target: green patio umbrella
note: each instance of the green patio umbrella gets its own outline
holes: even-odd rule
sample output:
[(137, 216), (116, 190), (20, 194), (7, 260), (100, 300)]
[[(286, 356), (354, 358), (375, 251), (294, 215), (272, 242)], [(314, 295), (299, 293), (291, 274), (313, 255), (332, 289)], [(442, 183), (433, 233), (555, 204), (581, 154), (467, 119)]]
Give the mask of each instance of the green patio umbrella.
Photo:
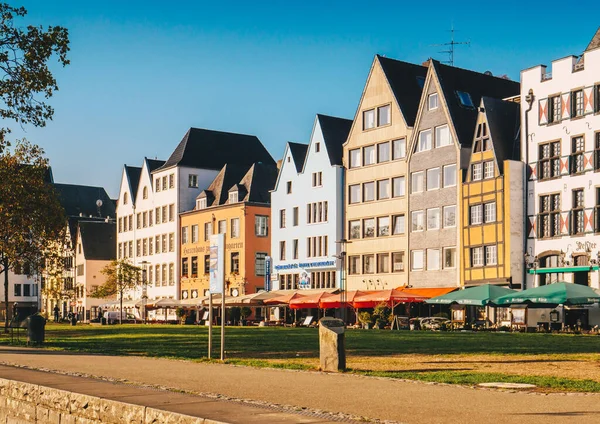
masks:
[(574, 305), (591, 304), (600, 302), (600, 296), (596, 291), (589, 287), (572, 283), (560, 282), (530, 289), (500, 297), (492, 300), (495, 305), (500, 306), (505, 306), (517, 304), (524, 304), (529, 306), (556, 305)]
[(455, 304), (477, 306), (485, 306), (489, 303), (491, 299), (497, 298), (501, 296), (507, 295), (517, 292), (514, 290), (489, 284), (479, 286), (471, 287), (463, 290), (459, 290), (426, 300), (425, 302), (431, 304)]

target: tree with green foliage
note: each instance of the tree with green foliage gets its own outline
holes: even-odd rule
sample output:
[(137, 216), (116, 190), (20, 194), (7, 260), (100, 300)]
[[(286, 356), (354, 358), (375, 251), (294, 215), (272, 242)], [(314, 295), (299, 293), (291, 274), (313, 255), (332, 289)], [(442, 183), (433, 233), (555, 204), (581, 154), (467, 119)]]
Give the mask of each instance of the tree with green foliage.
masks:
[[(50, 26), (46, 27), (29, 25), (25, 27), (19, 26), (14, 22), (27, 16), (27, 10), (22, 7), (13, 7), (5, 3), (0, 3), (0, 117), (5, 121), (14, 121), (21, 126), (30, 125), (41, 127), (45, 126), (47, 120), (51, 120), (54, 112), (53, 108), (45, 102), (58, 90), (57, 82), (49, 67), (50, 60), (55, 57), (60, 65), (64, 66), (68, 65), (69, 38), (67, 29), (59, 26)], [(9, 143), (6, 136), (12, 131), (7, 127), (1, 127), (0, 132), (0, 153)]]
[(89, 294), (94, 298), (109, 298), (118, 295), (120, 302), (120, 306), (119, 323), (122, 324), (123, 302), (123, 297), (125, 292), (136, 289), (143, 284), (142, 277), (142, 269), (132, 264), (126, 259), (112, 261), (101, 270), (101, 273), (105, 275), (106, 279), (105, 283)]
[(56, 253), (55, 249), (49, 248), (64, 240), (65, 214), (55, 190), (48, 178), (49, 168), (42, 149), (25, 141), (18, 141), (14, 147), (7, 147), (0, 154), (0, 247), (0, 273), (4, 278), (5, 333), (9, 326), (8, 296), (9, 292), (9, 271), (21, 270), (29, 275), (38, 275), (44, 263), (51, 260)]

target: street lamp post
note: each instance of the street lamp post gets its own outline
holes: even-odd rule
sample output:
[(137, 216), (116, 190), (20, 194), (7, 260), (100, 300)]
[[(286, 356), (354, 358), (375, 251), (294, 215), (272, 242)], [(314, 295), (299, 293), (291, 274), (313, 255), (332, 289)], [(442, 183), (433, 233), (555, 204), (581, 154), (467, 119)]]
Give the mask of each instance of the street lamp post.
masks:
[(146, 324), (147, 320), (146, 316), (147, 312), (146, 310), (147, 292), (147, 265), (150, 263), (144, 260), (141, 262), (142, 268), (142, 316), (144, 324)]
[(347, 324), (347, 295), (346, 278), (347, 254), (346, 250), (347, 244), (351, 242), (346, 239), (342, 239), (335, 242), (340, 245), (339, 254), (334, 257), (340, 260), (340, 302), (342, 310), (342, 318), (345, 324)]

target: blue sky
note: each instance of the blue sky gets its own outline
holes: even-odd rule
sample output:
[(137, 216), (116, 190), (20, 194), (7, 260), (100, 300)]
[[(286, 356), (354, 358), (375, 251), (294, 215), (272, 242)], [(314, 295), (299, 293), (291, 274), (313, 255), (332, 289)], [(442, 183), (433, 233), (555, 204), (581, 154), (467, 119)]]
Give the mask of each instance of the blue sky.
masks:
[(45, 148), (58, 182), (104, 186), (112, 197), (117, 195), (123, 164), (140, 166), (144, 156), (166, 159), (190, 126), (258, 135), (275, 159), (281, 157), (286, 140), (307, 142), (316, 112), (353, 119), (374, 54), (378, 54), (419, 64), (431, 57), (441, 60), (447, 59), (434, 44), (449, 41), (449, 28), (454, 24), (457, 41), (470, 40), (472, 45), (457, 47), (455, 66), (507, 75), (518, 81), (520, 70), (567, 55), (581, 53), (600, 23), (582, 17), (599, 16), (600, 4), (589, 0), (577, 2), (577, 7), (552, 6), (553, 0), (539, 3), (508, 1), (493, 3), (472, 2), (336, 1), (101, 1), (30, 1), (18, 2), (30, 11), (26, 22), (67, 26), (71, 39), (71, 65), (64, 69), (55, 67), (60, 89), (50, 101), (55, 109), (54, 120), (43, 129), (27, 128), (15, 131), (15, 136), (23, 136)]

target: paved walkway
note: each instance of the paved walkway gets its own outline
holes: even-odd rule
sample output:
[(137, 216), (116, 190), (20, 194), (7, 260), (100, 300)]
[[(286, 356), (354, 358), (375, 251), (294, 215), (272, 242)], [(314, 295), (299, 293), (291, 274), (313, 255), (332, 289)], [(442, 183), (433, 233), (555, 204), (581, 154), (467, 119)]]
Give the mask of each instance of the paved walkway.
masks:
[[(283, 405), (290, 405), (407, 423), (440, 423), (461, 421), (489, 423), (545, 423), (555, 420), (575, 419), (580, 423), (600, 423), (600, 394), (559, 394), (543, 395), (480, 389), (364, 377), (347, 374), (331, 374), (255, 368), (150, 358), (89, 355), (24, 348), (0, 347), (0, 363), (21, 365), (73, 373), (80, 373), (149, 385), (157, 385), (192, 392), (210, 393)], [(274, 419), (267, 422), (286, 422)]]

